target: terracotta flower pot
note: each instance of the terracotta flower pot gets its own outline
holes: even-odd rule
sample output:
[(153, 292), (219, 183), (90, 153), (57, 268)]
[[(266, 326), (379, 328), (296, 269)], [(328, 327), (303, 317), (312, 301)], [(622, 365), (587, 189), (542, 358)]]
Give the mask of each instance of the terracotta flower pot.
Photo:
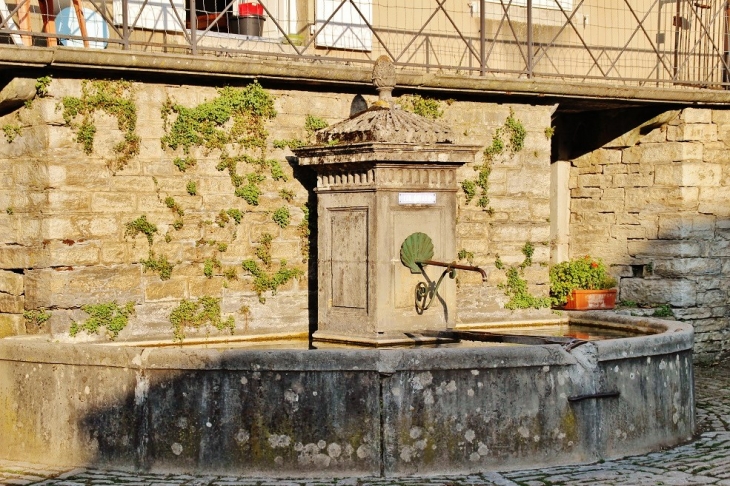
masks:
[(614, 309), (616, 300), (617, 289), (598, 290), (575, 290), (568, 296), (568, 300), (563, 309), (570, 310), (585, 310), (608, 309)]

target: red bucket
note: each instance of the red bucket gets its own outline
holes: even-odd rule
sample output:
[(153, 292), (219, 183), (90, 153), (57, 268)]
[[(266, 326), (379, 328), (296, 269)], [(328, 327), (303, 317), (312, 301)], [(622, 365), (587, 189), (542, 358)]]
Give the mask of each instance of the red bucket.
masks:
[(239, 16), (244, 16), (255, 15), (262, 16), (264, 13), (264, 9), (262, 4), (258, 3), (242, 3), (238, 5), (239, 12)]

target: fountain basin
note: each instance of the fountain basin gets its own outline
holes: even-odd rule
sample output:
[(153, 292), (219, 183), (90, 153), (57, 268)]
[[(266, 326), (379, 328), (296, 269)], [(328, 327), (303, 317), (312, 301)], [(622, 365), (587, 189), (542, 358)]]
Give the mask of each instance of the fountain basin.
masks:
[(0, 339), (0, 458), (15, 460), (42, 458), (44, 462), (62, 465), (89, 465), (137, 470), (206, 472), (287, 476), (332, 476), (442, 474), (598, 461), (672, 446), (691, 439), (695, 424), (692, 366), (693, 330), (688, 324), (597, 312), (571, 314), (573, 323), (632, 330), (629, 337), (588, 342), (569, 351), (558, 345), (454, 347), (378, 349), (322, 349), (163, 347), (55, 343), (39, 337)]

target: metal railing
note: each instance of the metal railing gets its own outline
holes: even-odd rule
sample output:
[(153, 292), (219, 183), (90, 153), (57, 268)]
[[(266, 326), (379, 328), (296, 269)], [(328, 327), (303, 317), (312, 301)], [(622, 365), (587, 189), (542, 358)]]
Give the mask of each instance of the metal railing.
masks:
[(473, 0), (181, 0), (59, 0), (0, 0), (0, 43), (30, 46), (66, 45), (83, 49), (110, 49), (235, 57), (263, 55), (317, 62), (346, 62), (352, 64), (370, 64), (382, 54), (391, 57), (399, 69), (499, 78), (535, 78), (631, 86), (723, 89), (730, 84), (728, 15), (730, 0)]

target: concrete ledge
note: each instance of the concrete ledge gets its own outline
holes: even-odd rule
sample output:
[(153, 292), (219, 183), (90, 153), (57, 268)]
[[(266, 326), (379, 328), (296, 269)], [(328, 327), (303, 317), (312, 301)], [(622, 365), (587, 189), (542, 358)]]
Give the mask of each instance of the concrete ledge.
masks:
[[(345, 66), (342, 60), (318, 58), (316, 63), (269, 57), (264, 55), (222, 59), (211, 57), (176, 54), (105, 50), (85, 50), (63, 47), (48, 48), (0, 46), (0, 65), (43, 68), (54, 67), (77, 69), (92, 77), (93, 69), (101, 71), (96, 77), (107, 76), (111, 70), (198, 76), (221, 78), (255, 78), (323, 85), (355, 85), (371, 87), (372, 66), (368, 64), (360, 66)], [(499, 79), (428, 73), (398, 72), (397, 83), (400, 88), (446, 91), (451, 93), (496, 94), (506, 96), (520, 96), (538, 99), (543, 103), (551, 99), (580, 99), (639, 103), (643, 104), (720, 105), (730, 103), (730, 92), (721, 90), (695, 89), (678, 89), (617, 86), (605, 83), (574, 83), (543, 78), (529, 79)]]

